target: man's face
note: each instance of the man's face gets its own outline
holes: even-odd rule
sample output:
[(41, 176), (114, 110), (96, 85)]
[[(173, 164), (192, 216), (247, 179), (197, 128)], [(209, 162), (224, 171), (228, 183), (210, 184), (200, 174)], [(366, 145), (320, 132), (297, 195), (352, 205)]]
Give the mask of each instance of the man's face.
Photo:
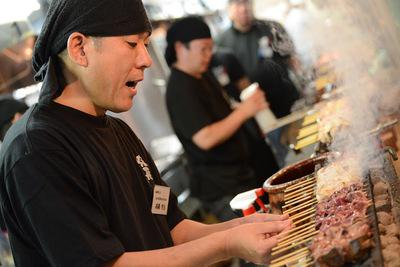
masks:
[(229, 9), (229, 15), (235, 26), (236, 27), (240, 30), (248, 29), (251, 25), (253, 20), (253, 14), (252, 5), (251, 1), (238, 1), (230, 4)]
[(213, 47), (213, 42), (211, 38), (204, 38), (202, 39), (196, 39), (189, 42), (188, 47), (184, 48), (182, 52), (183, 57), (182, 58), (185, 62), (189, 72), (195, 74), (200, 75), (207, 71), (211, 59)]
[(148, 52), (147, 47), (149, 43), (149, 33), (144, 33), (137, 35), (95, 38), (89, 47), (87, 55), (88, 65), (83, 74), (82, 83), (88, 97), (98, 113), (107, 110), (115, 112), (122, 112), (131, 109), (133, 98), (137, 92), (137, 85), (144, 77), (144, 70), (150, 66), (152, 61)]

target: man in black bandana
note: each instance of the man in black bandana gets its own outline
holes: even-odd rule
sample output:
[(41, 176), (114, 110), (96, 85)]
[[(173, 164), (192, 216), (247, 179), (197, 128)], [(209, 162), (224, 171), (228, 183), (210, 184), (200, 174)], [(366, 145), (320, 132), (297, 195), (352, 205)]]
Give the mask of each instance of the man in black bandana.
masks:
[[(161, 179), (152, 159), (138, 138), (124, 122), (105, 114), (107, 110), (119, 112), (128, 110), (137, 91), (137, 84), (143, 79), (144, 71), (152, 62), (147, 50), (151, 28), (141, 0), (53, 0), (34, 51), (34, 66), (37, 73), (36, 78), (44, 81), (39, 103), (31, 107), (19, 121), (10, 128), (0, 152), (0, 188), (1, 206), (9, 236), (16, 266), (66, 266), (205, 266), (235, 256), (258, 262), (266, 261), (270, 248), (277, 242), (276, 236), (268, 239), (269, 233), (279, 233), (291, 224), (285, 217), (261, 215), (210, 226), (187, 220), (177, 206), (176, 198)], [(243, 243), (243, 236), (249, 237)]]
[[(266, 101), (260, 89), (245, 101), (241, 102), (236, 109), (232, 110), (226, 94), (217, 80), (208, 70), (212, 54), (213, 43), (209, 28), (199, 17), (188, 17), (175, 22), (167, 32), (166, 60), (171, 67), (171, 74), (167, 85), (166, 102), (172, 125), (186, 152), (191, 170), (191, 193), (202, 200), (206, 209), (215, 215), (221, 220), (227, 220), (235, 216), (229, 206), (229, 202), (236, 194), (262, 186), (263, 181), (278, 170), (275, 160), (270, 150), (265, 155), (264, 164), (269, 170), (266, 177), (258, 177), (252, 164), (252, 158), (253, 148), (249, 138), (249, 132), (242, 126), (260, 110), (267, 107)], [(262, 132), (256, 132), (256, 139), (260, 139)]]

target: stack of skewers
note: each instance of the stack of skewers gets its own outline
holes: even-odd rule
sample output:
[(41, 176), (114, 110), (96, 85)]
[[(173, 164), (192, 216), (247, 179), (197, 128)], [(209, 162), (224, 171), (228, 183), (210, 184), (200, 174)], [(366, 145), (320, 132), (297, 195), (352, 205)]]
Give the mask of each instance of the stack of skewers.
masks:
[(319, 170), (315, 175), (310, 175), (307, 179), (286, 188), (284, 194), (285, 204), (282, 208), (284, 214), (288, 214), (293, 221), (294, 228), (281, 237), (278, 244), (272, 251), (271, 267), (286, 266), (342, 266), (346, 263), (351, 263), (362, 260), (368, 253), (372, 246), (370, 222), (367, 216), (367, 209), (371, 204), (360, 178), (352, 176), (351, 172), (347, 174), (347, 182), (342, 179), (341, 186), (334, 192), (318, 187), (319, 182), (327, 184), (326, 178), (332, 180), (336, 178), (325, 175), (332, 172), (332, 168), (338, 167), (329, 165)]

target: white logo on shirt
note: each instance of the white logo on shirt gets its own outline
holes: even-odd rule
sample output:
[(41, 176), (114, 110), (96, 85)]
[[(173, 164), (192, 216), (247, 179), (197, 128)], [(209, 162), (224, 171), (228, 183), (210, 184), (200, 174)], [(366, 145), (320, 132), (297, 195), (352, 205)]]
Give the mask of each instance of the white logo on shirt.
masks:
[(137, 155), (136, 157), (136, 161), (137, 163), (142, 169), (143, 170), (148, 181), (149, 182), (153, 180), (153, 178), (151, 174), (150, 170), (147, 163), (145, 162), (144, 161), (140, 155)]

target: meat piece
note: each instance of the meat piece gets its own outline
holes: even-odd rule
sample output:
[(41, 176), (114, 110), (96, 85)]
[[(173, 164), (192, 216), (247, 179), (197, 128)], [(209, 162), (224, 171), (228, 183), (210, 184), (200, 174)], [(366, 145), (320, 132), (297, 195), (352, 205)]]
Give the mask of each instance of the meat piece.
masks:
[(378, 212), (382, 211), (386, 212), (390, 212), (391, 208), (391, 203), (390, 205), (389, 201), (385, 200), (375, 200), (375, 207)]
[(385, 194), (389, 193), (388, 192), (388, 188), (387, 184), (386, 184), (383, 182), (379, 182), (373, 186), (373, 190), (374, 196)]
[(389, 213), (385, 212), (378, 212), (377, 214), (379, 223), (382, 223), (384, 225), (389, 225), (393, 223), (393, 218)]
[(380, 235), (385, 235), (386, 233), (386, 226), (380, 223), (379, 223), (378, 227), (379, 229)]
[(384, 261), (389, 261), (387, 262), (395, 261), (399, 261), (399, 252), (389, 248), (384, 248), (382, 252), (384, 259)]
[(388, 267), (400, 267), (400, 261), (397, 259), (396, 259), (392, 261), (385, 262), (385, 265), (383, 266)]
[(385, 201), (389, 201), (389, 195), (387, 194), (383, 194), (381, 195), (374, 195), (374, 200), (376, 201), (383, 200)]
[(392, 236), (380, 236), (381, 244), (383, 248), (388, 248), (393, 245), (398, 243), (398, 239), (396, 237)]
[(385, 230), (386, 234), (386, 236), (390, 236), (399, 237), (399, 231), (398, 226), (394, 223), (391, 224), (384, 227), (387, 229)]

